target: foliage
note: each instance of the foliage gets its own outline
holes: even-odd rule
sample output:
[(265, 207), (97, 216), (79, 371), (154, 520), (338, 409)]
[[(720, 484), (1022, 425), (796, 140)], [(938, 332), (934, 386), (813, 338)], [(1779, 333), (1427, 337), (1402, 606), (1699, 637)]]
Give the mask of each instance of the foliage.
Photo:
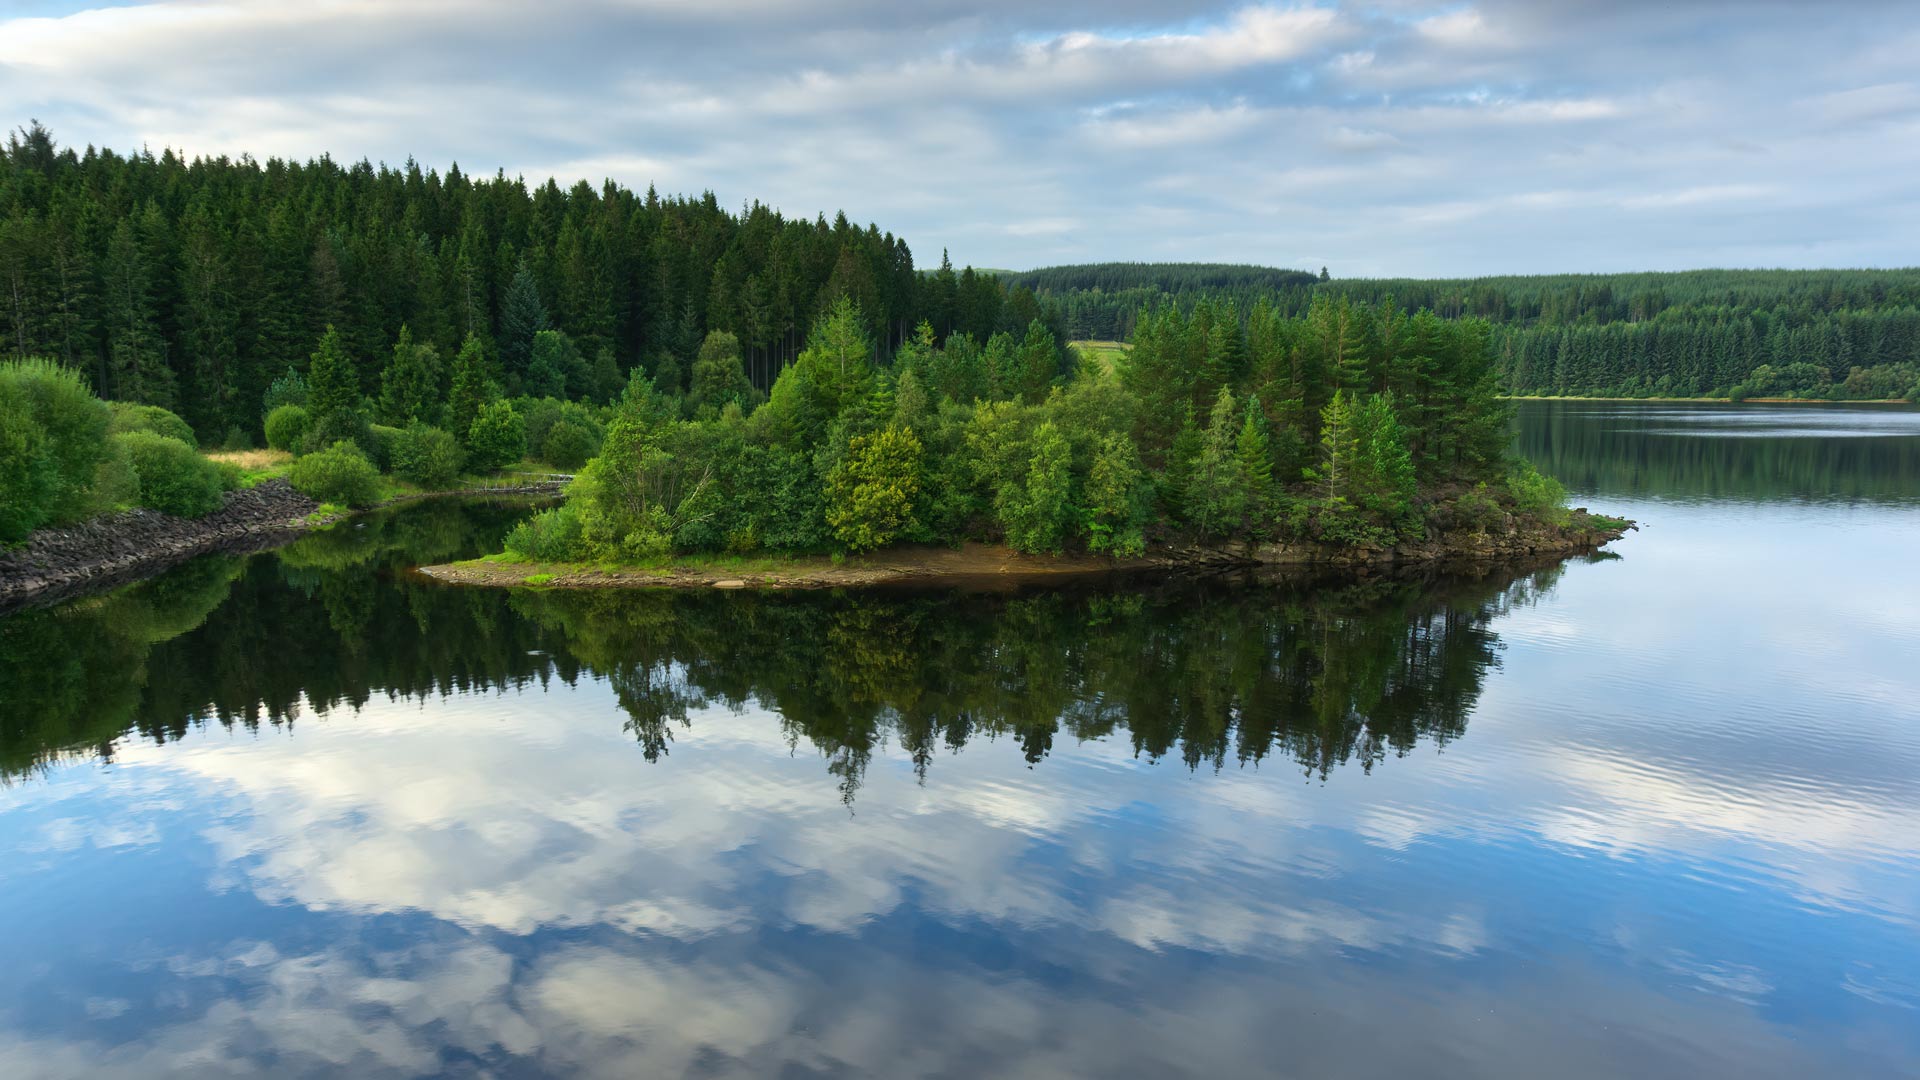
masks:
[(175, 439), (197, 449), (200, 445), (191, 427), (181, 418), (169, 410), (155, 406), (116, 401), (107, 403), (112, 415), (108, 431), (110, 435), (133, 431), (145, 431)]
[(225, 484), (221, 469), (183, 441), (142, 429), (112, 435), (114, 443), (126, 456), (136, 479), (138, 504), (147, 508), (184, 518), (202, 517), (220, 507)]
[(400, 432), (392, 447), (391, 469), (396, 474), (429, 490), (450, 487), (460, 476), (465, 466), (465, 453), (457, 440), (448, 431), (415, 421)]
[(1567, 493), (1563, 485), (1553, 478), (1542, 474), (1529, 462), (1523, 462), (1515, 465), (1507, 478), (1506, 485), (1512, 496), (1516, 510), (1527, 515), (1563, 525), (1569, 516), (1565, 506)]
[(512, 403), (505, 401), (495, 401), (482, 408), (468, 431), (466, 445), (469, 466), (477, 471), (491, 471), (519, 461), (527, 452), (524, 426)]
[(268, 446), (273, 449), (291, 451), (302, 447), (305, 435), (310, 426), (310, 415), (304, 407), (296, 404), (285, 404), (277, 407), (267, 415), (264, 424), (264, 432)]
[(415, 343), (408, 325), (402, 325), (388, 364), (382, 373), (379, 415), (383, 422), (402, 427), (414, 421), (430, 422), (437, 417), (446, 398), (446, 392), (438, 353), (430, 343)]
[(307, 377), (309, 392), (309, 410), (317, 426), (326, 424), (339, 412), (355, 409), (360, 402), (361, 392), (353, 361), (347, 354), (345, 344), (339, 331), (332, 326), (328, 326), (309, 362)]
[(379, 448), (367, 413), (359, 407), (337, 409), (329, 415), (313, 417), (300, 445), (300, 452), (307, 453), (328, 448), (342, 440), (353, 442), (369, 460), (378, 460)]
[(585, 425), (570, 419), (564, 419), (552, 425), (543, 441), (539, 458), (555, 468), (564, 471), (577, 470), (599, 450), (599, 441), (594, 431)]
[(922, 445), (912, 431), (891, 425), (883, 430), (851, 439), (846, 455), (827, 478), (825, 516), (835, 538), (856, 552), (886, 545), (910, 526), (912, 509), (919, 488)]
[(516, 525), (506, 538), (503, 547), (508, 554), (522, 560), (541, 562), (565, 562), (580, 559), (586, 554), (578, 507), (571, 503), (538, 512)]
[(309, 398), (309, 388), (303, 375), (290, 365), (283, 373), (274, 379), (262, 397), (261, 415), (268, 415), (283, 405), (307, 406)]
[(22, 540), (37, 527), (81, 517), (94, 507), (92, 498), (99, 471), (108, 456), (106, 440), (110, 419), (108, 408), (91, 395), (75, 372), (46, 359), (0, 363), (0, 544)]
[(366, 507), (379, 499), (380, 487), (378, 472), (357, 445), (350, 441), (341, 440), (324, 449), (307, 454), (294, 461), (288, 479), (295, 489), (323, 503), (336, 503), (353, 507)]

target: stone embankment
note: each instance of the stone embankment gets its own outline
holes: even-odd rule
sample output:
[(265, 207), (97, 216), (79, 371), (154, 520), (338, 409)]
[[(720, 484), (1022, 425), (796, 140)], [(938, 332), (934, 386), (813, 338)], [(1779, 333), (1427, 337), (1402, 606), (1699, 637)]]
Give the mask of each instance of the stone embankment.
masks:
[[(183, 519), (143, 508), (118, 512), (67, 525), (38, 530), (19, 549), (0, 548), (0, 612), (47, 603), (154, 575), (195, 556), (217, 552), (242, 553), (264, 550), (290, 541), (306, 531), (333, 523), (335, 517), (315, 518), (319, 503), (297, 491), (284, 479), (269, 479), (250, 489), (226, 493), (222, 508), (200, 519)], [(403, 495), (389, 503), (444, 496), (500, 496), (553, 494), (569, 477), (556, 476), (466, 490)]]
[(285, 480), (275, 479), (246, 490), (229, 492), (221, 508), (200, 519), (184, 519), (142, 508), (99, 516), (82, 522), (36, 531), (20, 549), (0, 549), (0, 611), (53, 600), (142, 577), (209, 551), (255, 551), (290, 540), (304, 528), (306, 518), (319, 508), (317, 502), (293, 489)]

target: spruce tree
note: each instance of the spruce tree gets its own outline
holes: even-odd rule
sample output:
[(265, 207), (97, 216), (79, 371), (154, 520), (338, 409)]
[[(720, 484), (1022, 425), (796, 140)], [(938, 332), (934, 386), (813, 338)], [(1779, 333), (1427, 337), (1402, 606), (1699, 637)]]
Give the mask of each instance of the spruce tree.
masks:
[(361, 396), (354, 365), (336, 328), (329, 324), (311, 358), (307, 375), (310, 415), (315, 426), (323, 424), (339, 412), (354, 408), (359, 404)]
[(516, 385), (524, 378), (531, 360), (535, 335), (547, 328), (547, 316), (535, 281), (526, 261), (521, 259), (501, 302), (499, 340), (500, 356), (510, 385)]

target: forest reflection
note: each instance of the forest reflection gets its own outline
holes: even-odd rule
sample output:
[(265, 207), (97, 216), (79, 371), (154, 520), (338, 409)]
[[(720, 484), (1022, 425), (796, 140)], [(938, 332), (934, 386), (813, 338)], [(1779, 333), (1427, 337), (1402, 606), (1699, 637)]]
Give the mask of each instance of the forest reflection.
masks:
[(1605, 491), (1615, 496), (1647, 495), (1670, 499), (1762, 502), (1790, 499), (1830, 502), (1912, 503), (1920, 477), (1920, 410), (1898, 406), (1829, 406), (1810, 413), (1806, 407), (1674, 403), (1657, 407), (1574, 401), (1521, 401), (1516, 450), (1574, 491)]
[(1137, 755), (1211, 769), (1279, 759), (1320, 778), (1349, 763), (1365, 770), (1426, 740), (1441, 744), (1461, 736), (1501, 644), (1491, 625), (1514, 605), (1531, 603), (1551, 588), (1558, 570), (1474, 580), (1258, 583), (1250, 581), (1119, 583), (1010, 594), (944, 591), (819, 593), (498, 591), (442, 587), (404, 572), (407, 566), (487, 548), (522, 509), (442, 505), (371, 518), (363, 528), (315, 535), (271, 554), (200, 559), (165, 577), (98, 598), (0, 620), (0, 776), (20, 779), (69, 758), (109, 758), (124, 738), (171, 743), (201, 725), (294, 728), (303, 712), (359, 707), (373, 698), (436, 699), (477, 691), (544, 687), (565, 708), (565, 687), (603, 678), (613, 691), (645, 761), (665, 756), (704, 708), (767, 709), (793, 745), (815, 749), (844, 799), (853, 800), (870, 760), (891, 743), (905, 750), (923, 780), (941, 755), (982, 739), (1011, 739), (1029, 763), (1041, 763), (1058, 740), (1126, 738)]

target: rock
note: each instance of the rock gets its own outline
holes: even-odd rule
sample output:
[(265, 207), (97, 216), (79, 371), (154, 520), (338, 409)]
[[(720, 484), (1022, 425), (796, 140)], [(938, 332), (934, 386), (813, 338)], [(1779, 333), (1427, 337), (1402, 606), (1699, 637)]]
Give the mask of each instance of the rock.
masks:
[(721, 589), (736, 589), (745, 588), (747, 584), (744, 580), (738, 579), (727, 579), (713, 582), (713, 587)]

